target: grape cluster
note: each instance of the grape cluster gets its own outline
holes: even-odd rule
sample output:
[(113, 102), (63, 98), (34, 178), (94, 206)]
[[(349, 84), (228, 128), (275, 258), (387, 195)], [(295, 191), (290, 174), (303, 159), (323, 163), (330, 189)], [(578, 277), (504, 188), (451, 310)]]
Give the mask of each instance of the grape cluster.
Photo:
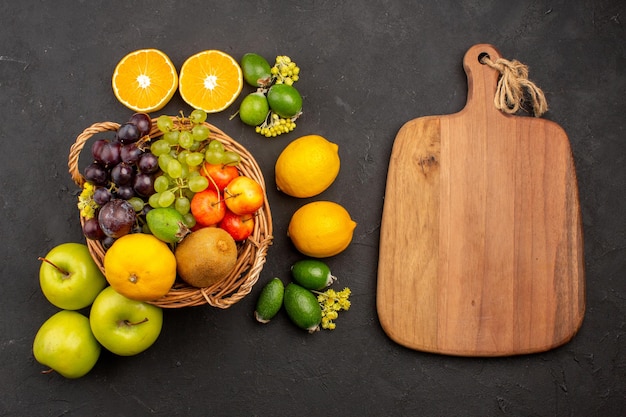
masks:
[(156, 156), (162, 174), (157, 177), (154, 183), (154, 193), (148, 199), (149, 206), (153, 208), (164, 207), (173, 207), (184, 216), (186, 227), (193, 227), (196, 221), (190, 210), (190, 202), (194, 194), (205, 190), (209, 185), (209, 179), (202, 175), (200, 168), (205, 161), (210, 164), (237, 165), (240, 160), (239, 154), (233, 151), (227, 151), (219, 140), (214, 139), (209, 141), (210, 130), (204, 123), (208, 114), (202, 110), (193, 110), (189, 118), (181, 117), (175, 119), (169, 116), (160, 116), (157, 120), (157, 127), (163, 134), (161, 138), (153, 142), (150, 147), (152, 154)]
[(157, 157), (146, 148), (146, 142), (150, 139), (149, 135), (152, 128), (152, 121), (146, 113), (134, 113), (128, 121), (120, 125), (113, 139), (98, 139), (92, 145), (91, 150), (92, 162), (84, 168), (83, 175), (86, 181), (80, 196), (78, 206), (84, 219), (83, 232), (88, 239), (101, 240), (105, 246), (109, 246), (115, 239), (140, 226), (137, 220), (138, 216), (144, 209), (145, 204), (144, 200), (153, 194), (155, 175), (159, 169)]

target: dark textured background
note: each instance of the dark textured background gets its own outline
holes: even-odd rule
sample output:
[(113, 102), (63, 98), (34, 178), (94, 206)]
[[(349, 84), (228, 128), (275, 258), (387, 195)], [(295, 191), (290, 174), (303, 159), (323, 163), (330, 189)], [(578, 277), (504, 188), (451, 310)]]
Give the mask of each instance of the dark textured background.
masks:
[[(396, 416), (617, 416), (626, 414), (626, 352), (625, 209), (626, 7), (621, 0), (503, 2), (494, 0), (421, 2), (396, 0), (362, 2), (324, 1), (220, 1), (22, 1), (0, 5), (0, 163), (1, 249), (0, 324), (0, 416), (136, 416), (143, 415), (286, 416), (303, 415)], [(295, 133), (272, 140), (261, 138), (236, 120), (228, 121), (231, 110), (208, 118), (253, 152), (268, 181), (276, 237), (260, 279), (252, 294), (228, 310), (202, 307), (166, 311), (163, 332), (154, 347), (136, 357), (124, 358), (104, 353), (92, 372), (80, 380), (66, 380), (57, 375), (44, 375), (30, 352), (35, 331), (56, 309), (45, 300), (38, 286), (38, 258), (59, 243), (82, 240), (75, 203), (77, 189), (66, 172), (68, 150), (78, 134), (95, 121), (125, 121), (132, 113), (116, 101), (109, 83), (115, 65), (128, 51), (155, 46), (168, 54), (179, 69), (185, 58), (204, 49), (220, 49), (238, 58), (251, 50), (270, 58), (286, 53), (303, 69), (298, 85), (306, 103)], [(458, 358), (419, 353), (394, 344), (381, 330), (375, 308), (378, 241), (387, 166), (394, 137), (403, 123), (419, 116), (459, 112), (466, 100), (466, 80), (461, 63), (465, 51), (475, 43), (492, 43), (508, 59), (517, 59), (530, 66), (530, 76), (545, 92), (551, 110), (544, 116), (562, 125), (570, 138), (578, 175), (585, 236), (587, 310), (582, 328), (570, 343), (546, 353), (499, 359)], [(339, 144), (343, 167), (334, 185), (319, 197), (343, 203), (359, 223), (350, 249), (328, 261), (340, 283), (352, 288), (353, 309), (340, 315), (336, 330), (309, 335), (292, 325), (283, 313), (268, 326), (258, 325), (251, 316), (261, 284), (276, 275), (287, 281), (290, 263), (300, 258), (285, 235), (289, 215), (304, 202), (286, 197), (273, 190), (273, 164), (280, 151), (292, 138), (309, 133), (320, 134)], [(188, 108), (177, 95), (161, 113), (174, 114)]]

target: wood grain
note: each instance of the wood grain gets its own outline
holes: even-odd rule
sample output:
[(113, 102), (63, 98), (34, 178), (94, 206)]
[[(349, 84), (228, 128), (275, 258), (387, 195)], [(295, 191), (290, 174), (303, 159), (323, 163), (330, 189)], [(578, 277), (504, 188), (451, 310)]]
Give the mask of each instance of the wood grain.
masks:
[(493, 60), (501, 56), (492, 45), (474, 45), (465, 55), (464, 66), (468, 79), (468, 96), (466, 105), (458, 114), (423, 117), (407, 122), (397, 134), (390, 159), (381, 229), (377, 292), (377, 310), (383, 330), (396, 342), (412, 349), (459, 356), (502, 356), (544, 351), (566, 343), (574, 336), (582, 323), (585, 307), (583, 241), (576, 175), (568, 137), (562, 128), (549, 120), (503, 114), (492, 104), (499, 73), (478, 61), (480, 53), (488, 53)]

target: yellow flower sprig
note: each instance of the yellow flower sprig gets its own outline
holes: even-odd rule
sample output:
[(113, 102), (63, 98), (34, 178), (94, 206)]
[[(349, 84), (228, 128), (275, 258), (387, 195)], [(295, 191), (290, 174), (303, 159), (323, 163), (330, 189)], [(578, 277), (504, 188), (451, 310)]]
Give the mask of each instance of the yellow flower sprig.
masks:
[(88, 219), (93, 218), (97, 209), (99, 208), (98, 204), (93, 200), (93, 195), (95, 190), (95, 186), (89, 182), (85, 182), (82, 190), (79, 196), (77, 205), (80, 212), (81, 217)]
[(351, 304), (349, 297), (352, 291), (347, 287), (340, 291), (336, 291), (331, 288), (324, 292), (313, 291), (317, 294), (317, 299), (322, 309), (322, 316), (321, 327), (325, 329), (331, 330), (335, 329), (336, 325), (334, 321), (338, 318), (338, 312), (343, 310), (346, 311), (350, 308)]
[(271, 69), (272, 76), (275, 80), (275, 84), (283, 84), (292, 85), (299, 80), (300, 69), (295, 62), (291, 60), (289, 56), (277, 56), (276, 61), (274, 65)]

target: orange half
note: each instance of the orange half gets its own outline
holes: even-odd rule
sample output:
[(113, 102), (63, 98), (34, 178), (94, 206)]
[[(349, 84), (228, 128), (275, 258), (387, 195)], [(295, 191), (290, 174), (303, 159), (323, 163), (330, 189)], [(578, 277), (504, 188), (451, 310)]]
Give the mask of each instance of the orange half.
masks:
[(178, 86), (178, 76), (175, 67), (169, 57), (161, 51), (156, 49), (141, 49), (128, 54), (117, 64), (112, 79), (112, 86), (116, 98), (127, 107), (137, 112), (152, 112), (162, 109), (174, 95)]
[(241, 92), (243, 85), (243, 74), (241, 68), (235, 59), (222, 51), (214, 50), (206, 50), (189, 57), (182, 65), (179, 78), (179, 92), (184, 101), (195, 109), (201, 109), (209, 113), (219, 112), (230, 106), (237, 98)]

